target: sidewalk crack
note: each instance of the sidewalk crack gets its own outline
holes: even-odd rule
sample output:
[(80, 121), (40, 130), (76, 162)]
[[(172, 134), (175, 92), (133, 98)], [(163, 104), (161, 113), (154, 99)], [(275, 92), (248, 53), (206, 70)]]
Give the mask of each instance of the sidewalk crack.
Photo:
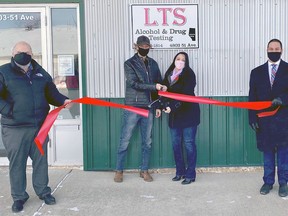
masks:
[[(62, 179), (57, 185), (51, 193), (52, 194), (53, 194), (60, 188), (62, 184), (68, 177), (72, 172), (73, 170), (72, 168)], [(44, 206), (45, 205), (46, 205), (44, 201), (42, 204), (33, 215), (34, 216), (41, 215), (40, 210), (41, 212), (41, 210)]]

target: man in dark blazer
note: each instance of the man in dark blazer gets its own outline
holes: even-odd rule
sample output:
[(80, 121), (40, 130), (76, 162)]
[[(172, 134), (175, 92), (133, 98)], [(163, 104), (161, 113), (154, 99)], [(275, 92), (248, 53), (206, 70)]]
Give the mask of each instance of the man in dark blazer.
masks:
[[(287, 183), (288, 179), (288, 63), (281, 59), (282, 49), (282, 42), (276, 38), (269, 41), (267, 48), (268, 61), (252, 70), (250, 78), (249, 101), (272, 101), (272, 106), (265, 110), (257, 111), (249, 110), (249, 124), (256, 133), (257, 143), (257, 148), (263, 153), (264, 165), (264, 174), (263, 179), (264, 183), (259, 192), (264, 195), (268, 194), (273, 187), (275, 180), (275, 172), (276, 168), (275, 164), (275, 160), (277, 157), (277, 171), (279, 187), (279, 191), (278, 193), (280, 197), (286, 197), (288, 193)], [(276, 114), (272, 116), (259, 118), (257, 115), (258, 112), (269, 111), (279, 108)]]

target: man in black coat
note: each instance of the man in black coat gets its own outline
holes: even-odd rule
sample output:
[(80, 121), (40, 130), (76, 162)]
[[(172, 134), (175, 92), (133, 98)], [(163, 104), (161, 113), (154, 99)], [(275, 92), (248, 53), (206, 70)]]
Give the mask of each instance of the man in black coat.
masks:
[[(158, 64), (154, 59), (147, 56), (151, 47), (150, 40), (147, 36), (142, 35), (138, 37), (135, 46), (136, 53), (124, 63), (124, 68), (126, 80), (125, 101), (126, 105), (138, 107), (144, 109), (149, 109), (149, 114), (148, 118), (139, 115), (126, 110), (123, 113), (123, 121), (119, 146), (118, 147), (116, 167), (116, 171), (114, 181), (119, 183), (123, 181), (123, 173), (128, 146), (135, 127), (138, 125), (140, 126), (142, 141), (142, 157), (140, 170), (140, 176), (147, 182), (154, 181), (148, 170), (152, 146), (152, 130), (154, 109), (148, 108), (152, 101), (158, 98), (157, 90), (167, 91), (167, 87), (160, 84), (162, 81), (161, 75)], [(156, 119), (161, 116), (161, 109), (156, 109), (155, 114)]]
[(39, 198), (44, 201), (48, 206), (56, 203), (55, 199), (51, 194), (51, 189), (48, 185), (49, 180), (48, 175), (47, 148), (48, 138), (44, 142), (43, 147), (45, 154), (44, 156), (41, 155), (34, 142), (34, 139), (49, 112), (50, 107), (49, 104), (56, 106), (60, 106), (67, 103), (66, 108), (70, 108), (72, 105), (71, 101), (65, 96), (60, 94), (52, 80), (52, 78), (32, 57), (32, 50), (30, 45), (26, 42), (20, 41), (13, 47), (11, 62), (0, 66), (0, 106), (2, 137), (3, 143), (7, 152), (9, 163), (9, 173), (11, 189), (11, 195), (13, 199), (12, 212), (19, 212), (23, 210), (23, 206), (30, 196), (26, 191), (27, 182), (26, 177), (26, 166), (28, 157), (31, 157), (33, 170), (32, 181), (34, 190)]
[(262, 65), (259, 66), (251, 71), (250, 80), (249, 101), (272, 101), (272, 106), (264, 111), (269, 111), (274, 110), (280, 107), (276, 114), (272, 116), (259, 118), (257, 115), (258, 111), (249, 110), (249, 123), (252, 128), (256, 132), (257, 144), (258, 149), (263, 152), (264, 164), (264, 174), (263, 179), (264, 183), (259, 192), (264, 195), (268, 194), (273, 187), (275, 180), (275, 172), (276, 168), (275, 164), (275, 160), (277, 157), (277, 171), (279, 187), (279, 196), (284, 197), (288, 196), (287, 180), (288, 182), (288, 102), (288, 63), (281, 59), (282, 49), (282, 42), (276, 38), (269, 41), (267, 48), (268, 61)]

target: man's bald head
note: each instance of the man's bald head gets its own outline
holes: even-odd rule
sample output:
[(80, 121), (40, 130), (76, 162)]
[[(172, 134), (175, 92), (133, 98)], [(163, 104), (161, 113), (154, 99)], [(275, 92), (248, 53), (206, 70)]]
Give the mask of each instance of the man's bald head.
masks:
[(13, 48), (12, 50), (12, 54), (13, 58), (16, 54), (22, 53), (26, 53), (32, 56), (32, 49), (30, 45), (29, 43), (28, 45), (28, 43), (24, 41), (19, 41), (21, 42), (17, 42)]

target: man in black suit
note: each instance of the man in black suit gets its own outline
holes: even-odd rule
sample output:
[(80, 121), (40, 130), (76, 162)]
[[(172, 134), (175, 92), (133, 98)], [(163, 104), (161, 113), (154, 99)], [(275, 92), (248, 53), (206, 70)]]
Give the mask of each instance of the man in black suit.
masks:
[(277, 157), (277, 171), (279, 187), (279, 191), (278, 193), (280, 197), (286, 197), (288, 193), (287, 183), (288, 179), (288, 63), (281, 59), (282, 49), (282, 42), (276, 38), (269, 41), (267, 48), (268, 61), (262, 65), (257, 67), (251, 71), (250, 80), (249, 101), (272, 101), (272, 106), (264, 111), (270, 111), (279, 108), (276, 114), (272, 116), (259, 118), (257, 115), (258, 111), (249, 110), (249, 124), (256, 133), (257, 143), (257, 148), (263, 153), (264, 163), (264, 174), (263, 179), (264, 183), (260, 190), (260, 194), (265, 195), (269, 193), (275, 182), (275, 172), (276, 168), (275, 164), (275, 160)]

